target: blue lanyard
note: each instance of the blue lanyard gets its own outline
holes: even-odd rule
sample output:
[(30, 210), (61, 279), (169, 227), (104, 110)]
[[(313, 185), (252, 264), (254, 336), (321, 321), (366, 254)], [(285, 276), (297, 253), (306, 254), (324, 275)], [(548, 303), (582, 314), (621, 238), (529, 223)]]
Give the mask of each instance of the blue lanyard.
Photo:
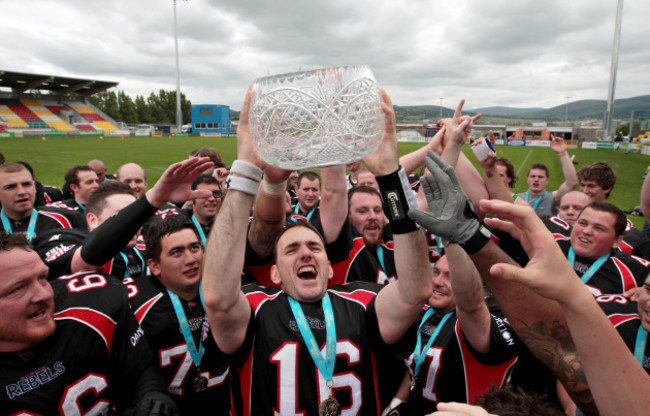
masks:
[(75, 199), (74, 198), (75, 203), (80, 207), (81, 211), (85, 211), (85, 206), (86, 205), (82, 204)]
[(440, 237), (436, 235), (434, 237), (435, 239), (438, 252), (439, 253), (441, 254), (443, 251), (443, 245)]
[[(314, 206), (306, 216), (307, 222), (310, 222), (311, 218), (313, 215), (317, 207), (318, 206)], [(297, 202), (295, 207), (294, 210), (294, 214), (298, 214), (300, 213), (299, 208), (299, 202)], [(293, 222), (296, 222), (297, 220), (293, 218), (291, 218), (292, 223)]]
[[(131, 277), (129, 272), (128, 267), (129, 262), (128, 257), (125, 253), (121, 252), (119, 253), (123, 259), (125, 263), (125, 267), (124, 278), (128, 278)], [(144, 273), (145, 267), (145, 263), (139, 251), (135, 248), (133, 248), (133, 250), (140, 259), (142, 264), (142, 269)]]
[[(178, 296), (167, 288), (168, 294), (171, 300), (186, 344), (191, 357), (196, 367), (199, 367), (205, 348), (201, 340), (199, 340), (199, 348), (197, 349), (184, 311)], [(205, 311), (206, 310), (201, 289), (199, 286), (199, 292), (201, 303)]]
[(383, 249), (381, 245), (378, 245), (376, 249), (378, 259), (382, 270), (386, 273), (387, 273), (384, 262), (384, 256)]
[(206, 237), (201, 224), (195, 216), (196, 215), (192, 215), (192, 220), (200, 236), (203, 247), (206, 247), (207, 241)]
[(453, 312), (450, 312), (444, 315), (435, 330), (433, 334), (429, 339), (424, 349), (421, 348), (422, 341), (421, 334), (421, 328), (426, 322), (435, 312), (433, 308), (429, 308), (425, 313), (418, 328), (417, 335), (417, 341), (415, 349), (413, 353), (415, 365), (415, 377), (419, 374), (420, 369), (427, 352), (439, 334), (442, 328)]
[(648, 336), (648, 332), (644, 330), (643, 326), (640, 324), (637, 334), (634, 353), (635, 357), (639, 363), (643, 366), (643, 359), (647, 340)]
[(321, 354), (320, 349), (307, 322), (301, 306), (299, 302), (289, 296), (288, 299), (290, 306), (299, 328), (304, 341), (313, 360), (320, 372), (327, 382), (331, 392), (333, 372), (336, 356), (336, 330), (333, 311), (327, 291), (322, 300), (323, 312), (324, 312), (326, 331), (326, 346), (325, 357)]
[[(548, 192), (546, 190), (536, 201), (532, 208), (534, 209), (532, 210), (536, 210), (542, 199)], [(528, 204), (529, 200), (529, 191), (526, 191), (525, 198), (525, 200)]]
[[(595, 261), (582, 276), (581, 279), (583, 283), (587, 283), (591, 278), (595, 274), (605, 261), (607, 261), (610, 256), (610, 253), (602, 256)], [(575, 253), (572, 247), (570, 247), (568, 255), (568, 261), (573, 268), (575, 261)]]
[[(29, 222), (27, 232), (25, 236), (30, 243), (32, 241), (36, 225), (38, 215), (38, 211), (36, 209), (32, 209), (32, 211)], [(13, 234), (13, 232), (10, 221), (4, 212), (4, 210), (0, 210), (0, 218), (2, 222), (5, 232), (9, 234)]]

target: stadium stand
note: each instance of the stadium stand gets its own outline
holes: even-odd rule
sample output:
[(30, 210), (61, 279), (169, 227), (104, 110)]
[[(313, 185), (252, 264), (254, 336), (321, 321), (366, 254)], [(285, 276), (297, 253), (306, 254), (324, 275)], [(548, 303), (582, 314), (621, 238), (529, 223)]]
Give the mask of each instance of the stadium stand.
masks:
[(100, 115), (96, 113), (93, 109), (87, 106), (80, 103), (71, 103), (70, 105), (72, 109), (78, 113), (86, 120), (92, 123), (95, 128), (99, 130), (103, 130), (108, 132), (119, 129), (111, 123), (106, 120)]
[(45, 123), (50, 127), (56, 130), (64, 132), (75, 131), (75, 128), (71, 126), (60, 118), (54, 114), (45, 106), (41, 102), (37, 100), (22, 100), (22, 103), (36, 115)]
[(1, 100), (0, 101), (0, 115), (7, 124), (7, 129), (22, 128), (30, 128), (30, 126), (18, 115)]

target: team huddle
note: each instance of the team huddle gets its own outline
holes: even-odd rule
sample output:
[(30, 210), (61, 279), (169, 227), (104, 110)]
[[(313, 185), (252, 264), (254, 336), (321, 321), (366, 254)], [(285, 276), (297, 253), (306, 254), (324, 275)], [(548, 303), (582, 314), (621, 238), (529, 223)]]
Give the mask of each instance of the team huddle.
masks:
[(650, 323), (650, 238), (632, 227), (621, 210), (605, 201), (615, 184), (615, 174), (604, 161), (575, 171), (562, 138), (553, 138), (551, 147), (562, 163), (564, 182), (556, 191), (547, 190), (549, 169), (535, 163), (528, 172), (528, 192), (513, 195), (509, 190), (517, 179), (511, 162), (490, 153), (478, 172), (460, 150), (477, 117), (462, 116), (462, 103), (429, 144), (400, 158), (391, 99), (382, 90), (385, 131), (379, 149), (359, 162), (299, 173), (267, 165), (257, 155), (248, 129), (249, 90), (242, 109), (237, 136), (237, 157), (228, 170), (215, 149), (202, 149), (168, 168), (149, 190), (143, 167), (127, 162), (110, 178), (101, 160), (74, 167), (66, 174), (67, 196), (36, 182), (28, 164), (0, 164), (1, 233), (0, 238), (0, 403), (1, 414), (252, 415), (424, 415), (478, 405), (476, 414), (632, 414), (650, 405), (650, 348), (646, 342)]

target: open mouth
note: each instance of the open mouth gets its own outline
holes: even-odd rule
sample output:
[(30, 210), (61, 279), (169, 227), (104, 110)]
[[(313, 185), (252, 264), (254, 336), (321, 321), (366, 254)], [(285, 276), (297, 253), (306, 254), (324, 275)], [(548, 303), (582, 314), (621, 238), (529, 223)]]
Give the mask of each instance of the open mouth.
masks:
[(433, 295), (438, 296), (444, 296), (444, 297), (448, 296), (447, 294), (434, 290), (432, 291)]
[(27, 319), (30, 320), (39, 320), (44, 318), (47, 314), (47, 310), (46, 308), (42, 308), (40, 309), (39, 309), (34, 313), (27, 316)]
[(314, 266), (304, 266), (300, 268), (299, 269), (297, 275), (300, 279), (309, 280), (315, 279), (317, 275), (317, 274), (316, 270)]

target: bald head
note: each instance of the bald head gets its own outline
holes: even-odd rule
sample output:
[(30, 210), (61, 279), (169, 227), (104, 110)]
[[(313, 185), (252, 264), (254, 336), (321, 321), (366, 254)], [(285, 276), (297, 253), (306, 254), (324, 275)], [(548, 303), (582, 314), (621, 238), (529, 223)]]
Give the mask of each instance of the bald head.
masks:
[(583, 208), (591, 202), (591, 198), (585, 193), (578, 191), (570, 191), (562, 197), (558, 211), (558, 216), (563, 220), (573, 226)]
[(99, 183), (100, 183), (104, 182), (107, 171), (107, 169), (104, 164), (103, 161), (96, 159), (89, 161), (87, 165), (97, 174), (98, 179)]
[(147, 186), (146, 174), (143, 168), (139, 165), (135, 163), (127, 163), (118, 168), (116, 175), (118, 181), (127, 184), (131, 188), (138, 198), (145, 193)]

